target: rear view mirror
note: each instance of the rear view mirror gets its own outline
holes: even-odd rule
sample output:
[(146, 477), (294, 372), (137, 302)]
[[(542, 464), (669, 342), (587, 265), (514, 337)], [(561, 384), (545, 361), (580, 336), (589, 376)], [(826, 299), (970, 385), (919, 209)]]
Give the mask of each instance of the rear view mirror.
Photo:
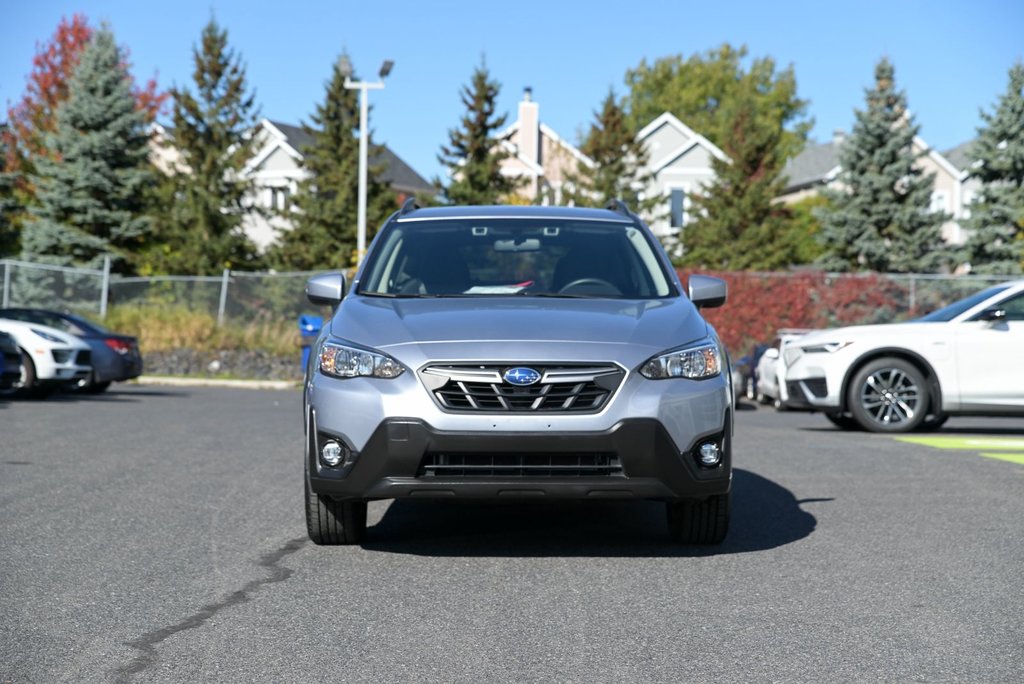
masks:
[(688, 280), (688, 294), (693, 304), (699, 308), (712, 308), (719, 307), (725, 304), (727, 297), (727, 284), (724, 280), (708, 276), (696, 275), (691, 275)]
[(494, 250), (497, 252), (525, 252), (538, 251), (541, 245), (539, 239), (532, 238), (517, 240), (510, 239), (500, 240), (496, 240), (494, 244)]
[(310, 278), (306, 283), (305, 292), (308, 300), (315, 305), (337, 306), (344, 296), (346, 284), (344, 273), (327, 273)]
[(994, 308), (983, 311), (978, 317), (979, 320), (989, 322), (1001, 322), (1006, 320), (1007, 314), (1005, 309), (999, 308)]

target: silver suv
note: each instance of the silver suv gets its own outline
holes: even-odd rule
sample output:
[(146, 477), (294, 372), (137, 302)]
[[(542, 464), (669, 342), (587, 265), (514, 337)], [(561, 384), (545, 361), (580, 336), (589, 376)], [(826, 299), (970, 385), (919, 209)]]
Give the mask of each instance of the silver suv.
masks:
[(723, 305), (727, 293), (723, 280), (691, 275), (688, 298), (662, 248), (643, 222), (618, 201), (603, 209), (499, 206), (420, 208), (409, 202), (383, 225), (348, 291), (343, 274), (318, 275), (307, 283), (306, 294), (313, 303), (338, 307), (310, 354), (304, 393), (306, 514), (309, 537), (318, 544), (355, 544), (365, 535), (367, 500), (407, 497), (641, 499), (666, 501), (669, 535), (682, 543), (720, 543), (728, 531), (731, 477), (732, 397), (726, 354), (715, 332), (696, 309)]

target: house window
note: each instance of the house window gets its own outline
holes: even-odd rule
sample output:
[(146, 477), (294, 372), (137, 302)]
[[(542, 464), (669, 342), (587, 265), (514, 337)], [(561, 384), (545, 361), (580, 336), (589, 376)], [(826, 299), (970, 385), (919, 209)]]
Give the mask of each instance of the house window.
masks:
[(948, 195), (946, 191), (936, 191), (932, 193), (931, 200), (931, 212), (949, 212), (949, 206)]
[(269, 201), (268, 205), (270, 209), (276, 210), (285, 211), (289, 208), (290, 198), (290, 192), (288, 187), (268, 187), (269, 195)]
[(685, 190), (680, 188), (671, 189), (670, 198), (670, 225), (674, 228), (679, 228), (683, 226), (686, 218), (685, 211)]

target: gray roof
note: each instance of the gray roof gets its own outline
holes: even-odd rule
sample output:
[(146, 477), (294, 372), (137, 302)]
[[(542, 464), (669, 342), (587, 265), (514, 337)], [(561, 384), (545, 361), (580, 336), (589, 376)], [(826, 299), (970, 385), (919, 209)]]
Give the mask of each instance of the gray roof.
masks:
[(838, 147), (834, 141), (822, 144), (811, 145), (806, 148), (798, 155), (788, 161), (783, 171), (783, 175), (787, 177), (786, 193), (792, 192), (824, 182), (826, 175), (839, 164)]
[(519, 218), (562, 220), (597, 221), (621, 223), (632, 223), (634, 217), (607, 209), (577, 207), (517, 205), (484, 205), (482, 206), (449, 206), (418, 208), (400, 217), (398, 221), (420, 221), (450, 219), (486, 219)]
[[(413, 194), (418, 193), (433, 193), (437, 191), (432, 184), (421, 176), (397, 155), (384, 145), (378, 145), (379, 154), (371, 155), (368, 165), (372, 166), (386, 165), (381, 177), (396, 191)], [(285, 135), (289, 144), (302, 154), (305, 147), (312, 146), (315, 142), (314, 138), (301, 127), (270, 120), (270, 123)]]
[(945, 151), (941, 153), (954, 167), (961, 171), (967, 170), (973, 161), (971, 157), (971, 149), (976, 141), (972, 139)]

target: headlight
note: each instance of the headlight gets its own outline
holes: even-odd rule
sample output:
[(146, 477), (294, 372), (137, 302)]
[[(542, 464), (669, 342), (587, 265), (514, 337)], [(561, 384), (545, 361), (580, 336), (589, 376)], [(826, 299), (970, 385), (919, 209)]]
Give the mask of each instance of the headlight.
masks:
[(850, 345), (852, 342), (829, 342), (803, 347), (801, 348), (804, 353), (833, 353)]
[(670, 352), (653, 358), (644, 363), (639, 372), (648, 379), (682, 378), (703, 379), (719, 375), (721, 371), (721, 353), (717, 344), (713, 343), (706, 343), (701, 345), (682, 350)]
[(44, 331), (34, 328), (30, 328), (31, 332), (45, 340), (52, 342), (66, 344), (66, 340), (48, 333)]
[(365, 350), (333, 343), (324, 343), (320, 350), (319, 359), (319, 367), (321, 372), (334, 377), (345, 378), (362, 376), (384, 378), (394, 378), (404, 373), (404, 367), (395, 360), (389, 356)]

